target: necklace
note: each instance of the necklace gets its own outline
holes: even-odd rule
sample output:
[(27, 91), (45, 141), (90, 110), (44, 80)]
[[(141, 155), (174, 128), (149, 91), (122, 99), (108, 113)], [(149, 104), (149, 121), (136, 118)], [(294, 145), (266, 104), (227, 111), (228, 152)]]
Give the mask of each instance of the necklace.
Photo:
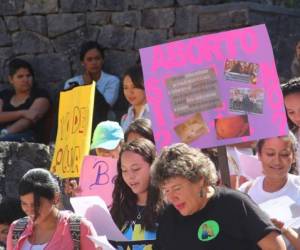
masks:
[(143, 213), (145, 209), (145, 207), (141, 206), (137, 206), (137, 214), (135, 218), (136, 219), (134, 219), (128, 224), (134, 227), (137, 221), (140, 221), (142, 218)]
[(16, 107), (21, 105), (25, 103), (27, 100), (29, 96), (29, 95), (22, 97), (21, 98), (16, 96), (15, 94), (11, 99), (10, 102), (12, 105)]
[(137, 206), (137, 211), (138, 213), (136, 217), (136, 220), (141, 220), (143, 212), (144, 212), (145, 207), (141, 207)]

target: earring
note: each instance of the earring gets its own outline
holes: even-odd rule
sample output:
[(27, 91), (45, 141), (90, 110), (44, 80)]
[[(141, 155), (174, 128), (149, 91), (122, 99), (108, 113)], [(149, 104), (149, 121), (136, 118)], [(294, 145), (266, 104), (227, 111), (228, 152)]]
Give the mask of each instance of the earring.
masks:
[(204, 196), (204, 194), (203, 187), (201, 187), (199, 194), (199, 195), (202, 199)]

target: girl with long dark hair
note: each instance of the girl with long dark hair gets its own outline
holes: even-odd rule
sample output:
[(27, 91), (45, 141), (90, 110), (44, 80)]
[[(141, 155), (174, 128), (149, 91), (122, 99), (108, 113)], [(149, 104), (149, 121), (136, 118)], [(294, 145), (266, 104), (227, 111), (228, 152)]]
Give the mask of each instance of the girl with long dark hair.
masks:
[[(113, 202), (111, 210), (112, 217), (117, 225), (128, 239), (135, 242), (131, 243), (132, 249), (152, 249), (154, 243), (156, 238), (157, 221), (160, 209), (163, 202), (160, 193), (159, 189), (155, 188), (150, 182), (150, 167), (155, 158), (156, 153), (154, 144), (150, 141), (143, 138), (140, 138), (129, 143), (125, 143), (122, 147), (117, 167), (118, 172), (113, 193)], [(143, 240), (142, 243), (138, 241)]]

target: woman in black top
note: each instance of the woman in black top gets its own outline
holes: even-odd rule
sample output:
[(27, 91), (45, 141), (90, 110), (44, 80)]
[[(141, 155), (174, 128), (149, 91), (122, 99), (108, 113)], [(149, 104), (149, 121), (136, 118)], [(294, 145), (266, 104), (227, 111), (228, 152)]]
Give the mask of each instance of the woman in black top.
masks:
[(37, 140), (38, 129), (41, 125), (41, 120), (49, 109), (50, 105), (48, 94), (44, 89), (37, 88), (34, 78), (34, 73), (30, 64), (22, 59), (14, 59), (9, 64), (9, 81), (13, 88), (14, 89), (8, 89), (0, 92), (0, 141), (28, 141), (33, 142)]
[(163, 213), (159, 221), (158, 236), (157, 242), (159, 250), (177, 250), (181, 249), (198, 250), (252, 250), (256, 249), (269, 250), (284, 250), (286, 249), (282, 238), (270, 220), (248, 196), (237, 191), (216, 186), (217, 178), (215, 167), (211, 160), (198, 150), (190, 147), (182, 143), (178, 143), (163, 149), (160, 155), (151, 166), (152, 182), (161, 188), (169, 205)]

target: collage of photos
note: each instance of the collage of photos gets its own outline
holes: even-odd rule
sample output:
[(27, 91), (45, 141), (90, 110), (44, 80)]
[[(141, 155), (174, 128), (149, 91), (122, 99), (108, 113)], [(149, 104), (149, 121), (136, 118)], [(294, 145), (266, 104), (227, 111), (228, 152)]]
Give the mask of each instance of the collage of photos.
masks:
[(207, 111), (221, 106), (221, 98), (219, 93), (218, 84), (215, 72), (212, 68), (206, 69), (196, 71), (167, 79), (166, 81), (169, 95), (171, 100), (171, 104), (173, 111), (176, 116), (182, 116), (192, 114), (194, 115), (175, 127), (174, 130), (182, 142), (186, 143), (190, 143), (196, 140), (203, 135), (210, 133), (207, 125), (199, 112), (203, 111)]
[(256, 84), (257, 80), (257, 77), (259, 69), (259, 65), (255, 63), (242, 61), (236, 60), (229, 60), (227, 59), (225, 63), (225, 79), (228, 80), (243, 82), (247, 83)]
[[(209, 127), (199, 112), (212, 110), (221, 106), (221, 101), (219, 92), (219, 88), (215, 71), (211, 68), (200, 70), (174, 77), (169, 78), (166, 80), (169, 97), (170, 97), (173, 110), (176, 116), (193, 115), (174, 127), (176, 134), (183, 143), (190, 143), (209, 133)], [(230, 87), (228, 92), (229, 98), (229, 112), (243, 114), (230, 115), (226, 117), (219, 118), (214, 120), (216, 140), (221, 140), (246, 136), (250, 136), (248, 114), (263, 114), (264, 98), (265, 94), (263, 88), (257, 88), (252, 85), (256, 83), (259, 65), (255, 63), (236, 60), (231, 60), (227, 59), (224, 66), (225, 80), (231, 80), (249, 84), (249, 87)]]
[(244, 83), (248, 83), (251, 88), (231, 87), (229, 91), (229, 111), (233, 112), (242, 113), (244, 114), (240, 115), (234, 115), (226, 117), (219, 119), (215, 119), (216, 136), (218, 140), (247, 136), (251, 135), (250, 134), (250, 130), (248, 116), (247, 114), (263, 114), (264, 98), (264, 90), (261, 88), (253, 88), (253, 85), (257, 83), (257, 79), (259, 67), (259, 65), (255, 63), (236, 60), (234, 59), (226, 59), (224, 68), (225, 80), (235, 81)]

